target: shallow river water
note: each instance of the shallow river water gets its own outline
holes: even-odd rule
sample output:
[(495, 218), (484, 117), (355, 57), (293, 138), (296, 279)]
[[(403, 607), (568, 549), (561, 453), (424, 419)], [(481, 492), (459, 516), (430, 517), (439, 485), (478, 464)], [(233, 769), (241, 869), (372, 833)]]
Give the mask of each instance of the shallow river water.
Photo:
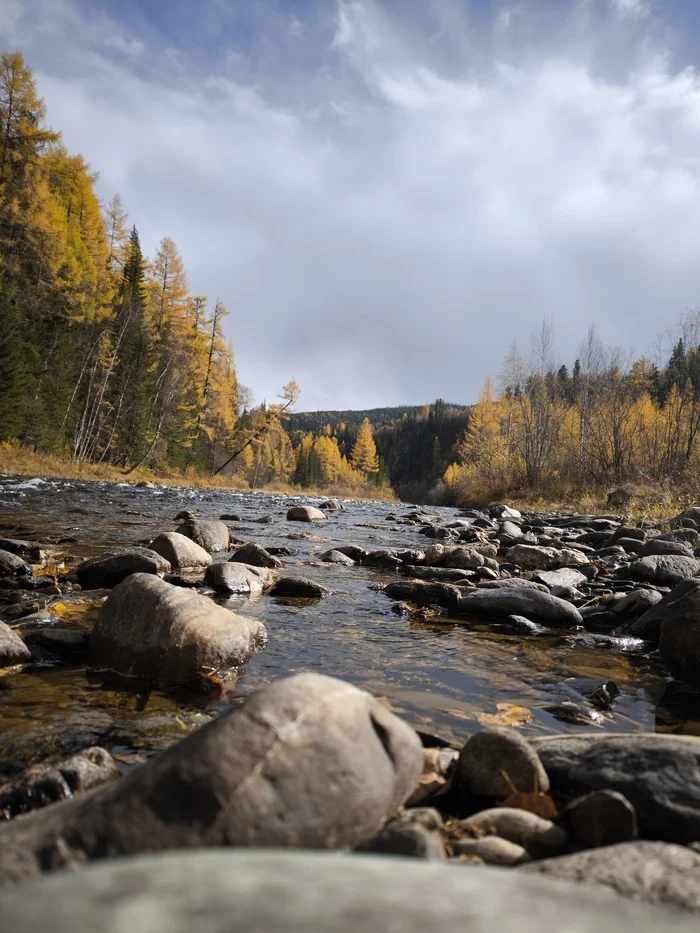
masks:
[[(0, 679), (0, 762), (30, 763), (50, 755), (67, 753), (97, 743), (116, 753), (124, 768), (169, 744), (265, 683), (297, 671), (310, 670), (344, 679), (384, 698), (414, 726), (457, 743), (480, 728), (479, 715), (497, 712), (496, 703), (509, 703), (532, 710), (532, 721), (520, 727), (525, 734), (594, 730), (621, 731), (670, 731), (700, 734), (700, 704), (695, 693), (670, 684), (664, 671), (645, 656), (581, 646), (566, 632), (537, 638), (516, 638), (487, 623), (416, 622), (393, 611), (394, 603), (374, 587), (396, 578), (393, 573), (357, 566), (348, 568), (319, 562), (319, 555), (334, 545), (355, 543), (367, 549), (425, 547), (418, 525), (403, 525), (386, 516), (406, 514), (411, 506), (348, 501), (344, 512), (329, 512), (328, 522), (311, 525), (286, 521), (287, 507), (314, 499), (276, 495), (171, 488), (141, 489), (131, 485), (0, 477), (0, 535), (54, 544), (64, 536), (78, 541), (56, 546), (67, 558), (88, 557), (120, 545), (143, 543), (162, 531), (176, 528), (175, 515), (186, 507), (205, 519), (236, 512), (243, 520), (227, 523), (238, 540), (290, 547), (294, 556), (282, 558), (287, 572), (322, 582), (334, 594), (320, 601), (294, 601), (264, 595), (253, 599), (216, 600), (236, 611), (265, 620), (269, 636), (268, 647), (253, 658), (227, 696), (170, 695), (155, 691), (145, 695), (108, 687), (88, 677), (84, 666), (32, 667)], [(544, 708), (565, 699), (568, 678), (613, 679), (621, 693), (597, 726), (560, 722)], [(90, 628), (100, 607), (88, 605), (61, 622)], [(262, 515), (274, 516), (272, 524), (255, 524)], [(455, 509), (431, 509), (453, 519)]]

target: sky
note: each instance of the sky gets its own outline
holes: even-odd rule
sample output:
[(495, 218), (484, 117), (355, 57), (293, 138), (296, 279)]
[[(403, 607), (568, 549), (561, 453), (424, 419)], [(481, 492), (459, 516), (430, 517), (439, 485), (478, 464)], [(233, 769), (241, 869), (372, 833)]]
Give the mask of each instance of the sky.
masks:
[(301, 384), (300, 410), (366, 408), (433, 401), (474, 402), (487, 374), (496, 377), (513, 342), (526, 354), (531, 334), (551, 317), (562, 361), (571, 365), (589, 326), (630, 355), (662, 353), (657, 339), (682, 313), (700, 306), (700, 56), (700, 5), (694, 0), (173, 0), (0, 0), (0, 47), (23, 52), (46, 102), (49, 124), (99, 172), (98, 193), (105, 203), (118, 192), (150, 255), (164, 235), (174, 239), (184, 259), (192, 292), (225, 302), (241, 380), (258, 400), (272, 400), (291, 377)]

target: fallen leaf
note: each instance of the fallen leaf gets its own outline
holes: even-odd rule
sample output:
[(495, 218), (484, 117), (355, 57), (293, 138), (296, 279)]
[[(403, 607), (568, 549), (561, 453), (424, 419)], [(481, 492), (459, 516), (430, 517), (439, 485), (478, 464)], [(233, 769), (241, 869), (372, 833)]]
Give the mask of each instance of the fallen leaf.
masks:
[(453, 717), (465, 720), (474, 720), (474, 715), (463, 710), (454, 708), (437, 708), (437, 712), (441, 712)]
[(518, 809), (527, 811), (549, 820), (556, 818), (558, 814), (557, 809), (551, 797), (541, 792), (527, 792), (523, 793), (517, 793), (498, 803), (499, 807)]
[(506, 703), (500, 703), (496, 705), (498, 712), (495, 714), (483, 713), (478, 714), (477, 718), (480, 723), (484, 725), (506, 725), (510, 726), (523, 725), (532, 721), (533, 717), (532, 713), (529, 709), (512, 704)]
[(406, 709), (394, 706), (389, 699), (385, 695), (380, 697), (374, 697), (378, 702), (388, 710), (393, 713), (405, 713), (408, 711)]

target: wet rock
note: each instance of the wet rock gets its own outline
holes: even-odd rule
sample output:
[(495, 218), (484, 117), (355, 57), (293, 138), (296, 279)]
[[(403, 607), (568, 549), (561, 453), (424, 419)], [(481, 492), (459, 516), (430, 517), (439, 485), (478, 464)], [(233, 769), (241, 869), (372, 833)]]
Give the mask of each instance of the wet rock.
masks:
[(77, 629), (50, 627), (31, 632), (27, 637), (26, 641), (33, 651), (38, 650), (66, 660), (77, 661), (87, 657), (90, 636), (88, 632)]
[(521, 846), (496, 836), (486, 836), (482, 838), (459, 840), (450, 844), (455, 856), (474, 856), (480, 858), (485, 864), (503, 866), (515, 866), (531, 861), (527, 851)]
[(272, 555), (263, 547), (254, 543), (248, 543), (237, 550), (229, 560), (235, 563), (239, 562), (252, 566), (256, 566), (271, 569), (277, 569), (283, 566), (281, 561)]
[(556, 588), (576, 588), (587, 582), (587, 577), (581, 572), (569, 567), (554, 571), (539, 571), (533, 574), (533, 578), (535, 581), (543, 584), (551, 589)]
[(287, 520), (291, 521), (308, 522), (324, 521), (328, 518), (320, 509), (309, 506), (297, 506), (289, 509), (287, 513)]
[(229, 546), (230, 534), (226, 524), (217, 520), (211, 520), (189, 519), (177, 528), (177, 532), (192, 540), (206, 551), (210, 553), (227, 550)]
[(625, 896), (644, 903), (695, 911), (700, 910), (700, 855), (684, 847), (656, 842), (629, 842), (532, 863), (522, 869), (566, 881), (605, 885)]
[(677, 555), (693, 558), (693, 549), (689, 543), (677, 539), (673, 540), (666, 539), (652, 538), (644, 544), (639, 553), (641, 557), (661, 555)]
[(519, 566), (524, 570), (539, 571), (557, 570), (566, 567), (588, 564), (589, 560), (585, 554), (580, 551), (567, 548), (560, 548), (526, 545), (516, 545), (508, 549), (506, 556), (507, 560)]
[(439, 834), (428, 830), (420, 826), (409, 823), (395, 823), (391, 824), (371, 838), (355, 848), (355, 852), (402, 856), (430, 860), (441, 860), (446, 858), (445, 846)]
[(533, 636), (547, 634), (547, 629), (522, 616), (516, 615), (512, 615), (507, 617), (504, 623), (513, 634), (524, 636)]
[(472, 571), (443, 567), (435, 567), (417, 566), (408, 564), (403, 567), (403, 572), (407, 575), (416, 579), (425, 580), (433, 580), (451, 582), (456, 582), (466, 580), (477, 579), (477, 575)]
[(8, 552), (17, 555), (24, 555), (29, 553), (34, 547), (32, 543), (24, 540), (4, 538), (0, 537), (0, 551)]
[(647, 647), (643, 639), (630, 636), (615, 636), (589, 632), (584, 634), (571, 636), (566, 639), (567, 643), (584, 647), (632, 653), (637, 653), (642, 651)]
[(645, 588), (640, 588), (612, 603), (611, 610), (620, 622), (631, 622), (643, 615), (651, 608), (660, 602), (662, 598), (662, 594), (656, 590)]
[(243, 705), (225, 713), (107, 787), (0, 827), (0, 879), (25, 880), (53, 865), (47, 856), (61, 840), (67, 850), (62, 854), (74, 862), (144, 852), (216, 846), (281, 847), (332, 849), (353, 847), (373, 836), (397, 811), (419, 780), (422, 768), (422, 747), (416, 733), (368, 694), (343, 682), (314, 674), (302, 674), (276, 682), (252, 694)]
[(646, 533), (643, 529), (630, 526), (622, 526), (618, 527), (604, 542), (604, 546), (612, 546), (619, 543), (621, 539), (635, 540), (643, 544), (646, 538)]
[(390, 570), (396, 570), (402, 566), (403, 562), (400, 557), (396, 555), (393, 551), (383, 549), (367, 553), (363, 561), (366, 566)]
[(524, 848), (532, 858), (545, 858), (562, 853), (568, 847), (568, 833), (550, 821), (528, 811), (513, 808), (499, 807), (477, 813), (460, 823), (460, 828), (476, 835), (497, 836)]
[(236, 513), (225, 513), (219, 516), (221, 521), (241, 522), (242, 520), (241, 516)]
[(9, 819), (58, 801), (70, 798), (77, 794), (112, 781), (118, 777), (118, 771), (113, 758), (105, 749), (96, 746), (87, 749), (67, 759), (54, 763), (43, 762), (31, 768), (18, 778), (0, 786), (0, 819)]
[(486, 581), (479, 584), (479, 589), (530, 589), (549, 594), (549, 588), (543, 584), (538, 583), (530, 580), (515, 577), (513, 578), (507, 578), (496, 581)]
[(362, 562), (367, 555), (367, 551), (359, 546), (350, 544), (351, 545), (344, 545), (336, 547), (334, 550), (349, 557), (356, 562)]
[(196, 682), (201, 672), (226, 672), (246, 663), (257, 648), (264, 646), (265, 626), (257, 620), (236, 615), (196, 592), (170, 585), (152, 575), (134, 574), (113, 590), (103, 607), (91, 637), (89, 651), (89, 666), (96, 670), (106, 670), (127, 677), (169, 685)]
[(5, 667), (28, 662), (31, 658), (31, 652), (23, 640), (7, 625), (3, 622), (0, 622), (0, 667)]
[(566, 818), (571, 831), (577, 843), (587, 848), (597, 848), (635, 840), (638, 834), (637, 817), (634, 808), (624, 795), (612, 790), (606, 789), (593, 792), (572, 802), (566, 810)]
[(521, 526), (510, 521), (506, 521), (500, 525), (497, 534), (498, 539), (503, 543), (512, 542), (522, 538), (523, 534)]
[(18, 555), (4, 550), (0, 550), (0, 577), (7, 577), (31, 575), (32, 571), (31, 567)]
[(448, 549), (443, 562), (443, 566), (457, 569), (470, 570), (475, 570), (486, 565), (487, 559), (479, 552), (470, 548), (462, 547), (457, 548)]
[(205, 582), (218, 592), (231, 595), (246, 596), (256, 596), (261, 594), (265, 588), (272, 584), (272, 574), (265, 568), (255, 567), (239, 563), (224, 562), (209, 565), (205, 573)]
[(512, 615), (519, 615), (542, 624), (558, 627), (573, 627), (582, 624), (582, 618), (579, 612), (572, 604), (546, 593), (529, 588), (517, 588), (478, 589), (463, 596), (458, 605), (458, 610), (460, 615), (498, 619), (507, 618)]
[[(692, 581), (695, 585), (674, 599), (669, 598), (662, 616), (659, 641), (659, 650), (674, 674), (686, 682), (695, 686), (700, 686), (700, 581)], [(673, 598), (675, 591), (668, 596)]]
[(265, 524), (272, 524), (274, 521), (274, 517), (271, 515), (265, 515), (255, 520), (256, 523)]
[(626, 575), (631, 579), (663, 586), (674, 586), (686, 579), (694, 577), (700, 574), (700, 561), (694, 558), (675, 555), (656, 555), (642, 558), (633, 562), (626, 571)]
[(507, 728), (495, 727), (470, 736), (462, 750), (457, 765), (457, 782), (473, 796), (499, 800), (507, 798), (515, 792), (532, 792), (536, 790), (546, 792), (549, 788), (549, 778), (536, 752), (522, 736)]
[(343, 504), (337, 499), (329, 499), (319, 505), (319, 509), (329, 511), (345, 511)]
[(660, 638), (662, 621), (667, 618), (683, 620), (688, 619), (692, 620), (700, 609), (700, 581), (691, 578), (684, 581), (664, 595), (636, 620), (625, 626), (623, 630), (633, 636), (657, 643)]
[(579, 796), (594, 790), (611, 789), (623, 794), (635, 808), (641, 833), (648, 837), (685, 844), (700, 838), (700, 739), (662, 734), (558, 736), (534, 739), (530, 742), (537, 751), (551, 781), (553, 792), (566, 796)]
[(270, 591), (270, 595), (279, 597), (298, 598), (321, 598), (331, 595), (331, 591), (316, 582), (300, 577), (281, 577), (274, 585)]
[(462, 594), (459, 588), (451, 584), (436, 582), (398, 581), (388, 585), (384, 589), (384, 593), (392, 599), (412, 602), (419, 606), (440, 606), (450, 609), (456, 609), (462, 598)]
[(336, 564), (342, 566), (355, 566), (355, 561), (337, 549), (333, 549), (325, 552), (321, 557), (322, 562)]
[(170, 564), (173, 569), (192, 569), (206, 567), (213, 562), (210, 553), (194, 542), (191, 538), (177, 532), (168, 532), (158, 535), (151, 543), (149, 548), (164, 557)]
[(158, 553), (144, 547), (129, 547), (115, 550), (85, 561), (75, 569), (74, 574), (81, 586), (85, 589), (111, 588), (116, 586), (132, 574), (162, 574), (171, 572), (171, 564)]

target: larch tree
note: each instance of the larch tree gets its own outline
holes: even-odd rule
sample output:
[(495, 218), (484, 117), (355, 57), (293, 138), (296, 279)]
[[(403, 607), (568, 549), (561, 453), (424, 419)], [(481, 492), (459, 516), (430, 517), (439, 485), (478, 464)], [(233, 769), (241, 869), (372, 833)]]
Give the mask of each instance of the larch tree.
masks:
[(352, 450), (351, 458), (353, 467), (367, 476), (379, 473), (379, 462), (376, 445), (374, 439), (372, 425), (366, 416), (358, 431), (358, 435)]

